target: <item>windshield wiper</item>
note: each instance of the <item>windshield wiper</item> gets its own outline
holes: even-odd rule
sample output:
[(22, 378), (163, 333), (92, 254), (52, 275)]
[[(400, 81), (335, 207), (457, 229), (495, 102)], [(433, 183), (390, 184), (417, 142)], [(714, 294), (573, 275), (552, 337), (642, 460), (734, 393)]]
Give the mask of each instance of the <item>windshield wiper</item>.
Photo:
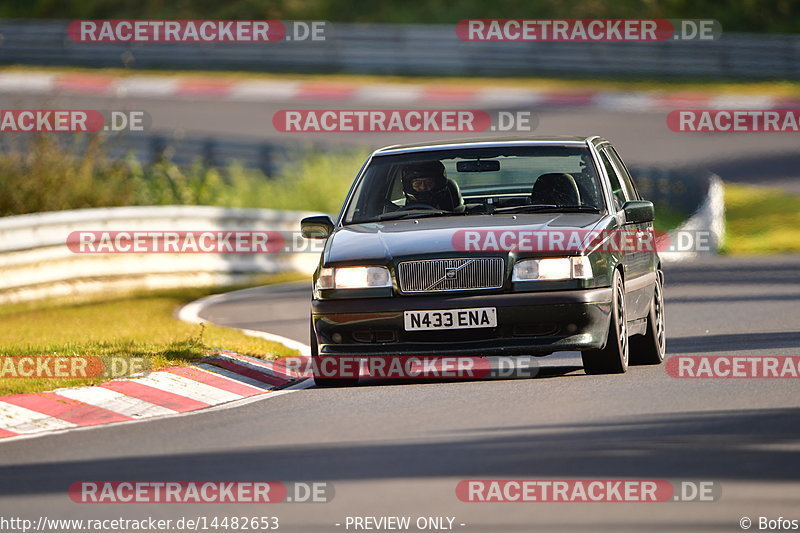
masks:
[(418, 218), (447, 215), (452, 213), (442, 210), (410, 210), (406, 211), (400, 211), (385, 213), (378, 216), (370, 220), (360, 222), (360, 223), (369, 222), (391, 220), (410, 218)]
[(513, 213), (536, 212), (586, 212), (599, 213), (600, 209), (596, 207), (587, 205), (565, 205), (543, 204), (530, 205), (514, 206), (494, 209), (493, 213)]

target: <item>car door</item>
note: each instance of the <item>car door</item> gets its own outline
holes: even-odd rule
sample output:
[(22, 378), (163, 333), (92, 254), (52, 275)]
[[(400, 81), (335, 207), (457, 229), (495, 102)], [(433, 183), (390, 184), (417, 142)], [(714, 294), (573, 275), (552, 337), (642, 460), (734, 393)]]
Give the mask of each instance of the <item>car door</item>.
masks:
[[(653, 283), (655, 279), (655, 273), (658, 266), (658, 257), (653, 247), (656, 243), (645, 240), (643, 245), (637, 245), (630, 258), (631, 280), (635, 280), (632, 289), (632, 307), (637, 317), (646, 317), (650, 308), (650, 302), (653, 297)], [(613, 146), (609, 145), (604, 149), (616, 169), (622, 186), (629, 200), (642, 200), (630, 173), (617, 152)], [(655, 238), (652, 221), (639, 224), (630, 224), (631, 229), (637, 233), (640, 239)], [(637, 239), (637, 242), (643, 242)]]
[[(651, 252), (638, 246), (625, 246), (622, 261), (624, 271), (626, 299), (626, 307), (630, 321), (646, 316), (652, 296), (652, 279), (654, 269)], [(605, 168), (611, 186), (614, 206), (619, 213), (626, 201), (640, 199), (627, 170), (619, 157), (610, 145), (604, 145), (599, 151), (601, 160)], [(632, 232), (639, 236), (652, 230), (652, 223), (633, 224), (624, 222), (621, 228), (623, 232)], [(624, 214), (620, 213), (620, 219), (624, 221)]]

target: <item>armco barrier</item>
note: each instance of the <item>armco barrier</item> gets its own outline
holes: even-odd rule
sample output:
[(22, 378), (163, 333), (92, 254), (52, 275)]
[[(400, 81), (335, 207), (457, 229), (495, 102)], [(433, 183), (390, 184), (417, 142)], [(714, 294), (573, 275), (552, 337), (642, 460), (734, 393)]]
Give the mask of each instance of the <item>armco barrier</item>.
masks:
[(660, 255), (663, 262), (675, 262), (693, 259), (703, 255), (715, 255), (720, 248), (725, 232), (725, 222), (724, 189), (722, 180), (717, 176), (711, 174), (708, 178), (708, 186), (702, 202), (689, 218), (677, 228), (669, 233), (670, 238), (673, 243), (680, 232), (687, 232), (692, 235), (701, 232), (709, 232), (710, 236), (709, 244), (711, 248), (706, 252), (697, 251), (672, 252)]
[(0, 218), (0, 303), (105, 290), (112, 288), (156, 288), (230, 283), (256, 274), (295, 271), (313, 272), (319, 254), (304, 252), (297, 253), (233, 254), (199, 253), (192, 254), (170, 253), (146, 254), (142, 253), (82, 254), (72, 252), (66, 245), (68, 235), (74, 231), (232, 231), (236, 230), (298, 232), (300, 219), (310, 213), (256, 209), (244, 209), (201, 206), (158, 206), (105, 208), (52, 212)]
[(676, 243), (679, 232), (697, 236), (699, 232), (708, 232), (708, 251), (672, 251), (660, 254), (663, 262), (674, 262), (692, 259), (700, 255), (716, 254), (721, 245), (725, 230), (724, 207), (724, 193), (723, 182), (719, 177), (705, 170), (689, 168), (631, 167), (630, 171), (643, 197), (655, 203), (657, 218), (660, 207), (667, 207), (674, 211), (687, 214), (687, 218), (679, 227), (669, 232), (670, 242)]
[(364, 73), (398, 75), (522, 76), (594, 76), (669, 77), (717, 79), (800, 79), (800, 35), (725, 33), (716, 41), (614, 42), (467, 42), (459, 40), (453, 25), (349, 24), (331, 23), (325, 29), (326, 42), (300, 41), (265, 43), (206, 43), (202, 44), (138, 43), (76, 43), (68, 39), (66, 30), (70, 21), (0, 20), (0, 64), (11, 64), (191, 70), (204, 69), (334, 73)]

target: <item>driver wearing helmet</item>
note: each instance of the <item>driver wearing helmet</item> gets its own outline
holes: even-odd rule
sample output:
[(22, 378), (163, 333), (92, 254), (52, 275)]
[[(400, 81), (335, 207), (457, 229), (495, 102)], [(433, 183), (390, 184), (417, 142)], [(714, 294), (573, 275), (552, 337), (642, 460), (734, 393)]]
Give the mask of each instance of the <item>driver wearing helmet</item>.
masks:
[(449, 189), (444, 165), (439, 161), (425, 161), (427, 162), (414, 163), (403, 168), (402, 175), (403, 190), (406, 198), (406, 206), (421, 204), (444, 210), (454, 210), (457, 206), (453, 194)]

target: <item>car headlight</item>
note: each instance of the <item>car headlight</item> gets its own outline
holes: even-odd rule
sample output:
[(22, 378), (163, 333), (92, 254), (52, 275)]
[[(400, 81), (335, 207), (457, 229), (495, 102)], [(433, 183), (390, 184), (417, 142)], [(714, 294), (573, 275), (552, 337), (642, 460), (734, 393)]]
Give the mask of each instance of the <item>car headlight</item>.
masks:
[(316, 290), (329, 289), (347, 289), (391, 287), (392, 285), (391, 276), (389, 270), (384, 267), (337, 267), (335, 268), (325, 268), (321, 269), (316, 286)]
[(514, 265), (512, 277), (512, 281), (549, 280), (590, 279), (592, 275), (591, 264), (588, 257), (583, 256), (575, 257), (550, 258), (521, 260)]

